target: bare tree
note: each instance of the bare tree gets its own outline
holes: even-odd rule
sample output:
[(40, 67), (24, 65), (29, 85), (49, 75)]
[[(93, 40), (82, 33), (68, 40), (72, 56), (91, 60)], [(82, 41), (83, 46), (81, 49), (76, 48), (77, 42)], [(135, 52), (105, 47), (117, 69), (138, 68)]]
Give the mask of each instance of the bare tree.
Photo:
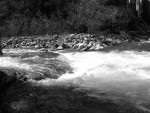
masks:
[(136, 9), (138, 17), (140, 17), (142, 12), (142, 0), (136, 0)]

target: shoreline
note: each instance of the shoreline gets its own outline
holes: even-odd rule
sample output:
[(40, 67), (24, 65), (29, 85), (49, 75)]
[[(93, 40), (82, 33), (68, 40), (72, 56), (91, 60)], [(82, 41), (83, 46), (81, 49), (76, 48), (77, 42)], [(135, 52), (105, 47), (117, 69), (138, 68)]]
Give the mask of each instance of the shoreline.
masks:
[(148, 39), (139, 39), (139, 40), (129, 37), (120, 37), (116, 35), (112, 36), (108, 36), (93, 34), (86, 34), (80, 33), (82, 34), (69, 34), (64, 36), (62, 35), (51, 35), (53, 36), (48, 35), (41, 37), (42, 36), (38, 36), (32, 37), (34, 36), (20, 37), (13, 37), (6, 41), (3, 41), (2, 43), (2, 47), (5, 48), (14, 48), (33, 49), (40, 49), (40, 51), (45, 51), (45, 52), (49, 50), (53, 51), (60, 50), (68, 49), (75, 51), (102, 51), (108, 48), (114, 47), (121, 44), (126, 43), (136, 43), (144, 41), (148, 41)]

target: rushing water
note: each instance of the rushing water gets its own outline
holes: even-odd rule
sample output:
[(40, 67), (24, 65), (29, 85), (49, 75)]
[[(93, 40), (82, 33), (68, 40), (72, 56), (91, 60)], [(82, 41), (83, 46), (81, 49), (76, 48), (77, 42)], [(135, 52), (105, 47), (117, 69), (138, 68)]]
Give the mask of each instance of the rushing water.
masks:
[[(86, 90), (91, 92), (87, 95), (94, 97), (99, 98), (104, 94), (108, 94), (106, 97), (114, 101), (119, 101), (120, 97), (123, 97), (127, 99), (132, 103), (134, 103), (137, 108), (144, 112), (150, 112), (150, 56), (150, 52), (125, 51), (119, 52), (115, 51), (111, 52), (80, 52), (58, 53), (61, 54), (55, 58), (58, 59), (66, 64), (69, 64), (73, 69), (73, 73), (70, 73), (66, 72), (66, 73), (61, 75), (58, 79), (52, 79), (48, 78), (35, 82), (41, 85), (48, 86), (56, 86), (60, 85), (67, 86), (77, 86), (79, 87), (75, 90)], [(31, 65), (31, 64), (27, 62), (28, 59), (24, 62), (21, 61), (25, 59), (23, 58), (18, 59), (20, 58), (5, 57), (1, 57), (0, 60), (0, 66), (3, 67), (14, 67), (22, 70), (28, 71), (36, 69), (36, 72), (39, 70), (42, 70), (38, 72), (45, 72), (45, 62), (42, 66), (40, 65), (35, 63)], [(8, 51), (5, 50), (5, 53), (16, 53), (14, 50)], [(23, 50), (22, 50), (17, 52), (18, 53), (23, 53), (27, 51)], [(36, 56), (32, 57), (33, 60), (37, 58)], [(53, 58), (46, 58), (47, 60), (51, 59)], [(36, 52), (34, 51), (29, 51), (32, 52)], [(37, 60), (41, 60), (43, 59), (39, 59)]]

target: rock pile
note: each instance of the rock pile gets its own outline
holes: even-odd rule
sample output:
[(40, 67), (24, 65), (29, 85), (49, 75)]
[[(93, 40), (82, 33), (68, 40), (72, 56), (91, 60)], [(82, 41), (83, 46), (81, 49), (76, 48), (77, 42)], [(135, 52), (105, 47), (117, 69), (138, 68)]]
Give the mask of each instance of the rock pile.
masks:
[(83, 34), (72, 34), (64, 36), (58, 35), (49, 36), (45, 36), (41, 37), (42, 36), (22, 37), (13, 37), (7, 41), (2, 44), (3, 48), (26, 48), (41, 49), (41, 51), (47, 51), (46, 48), (48, 48), (54, 50), (60, 50), (68, 48), (71, 48), (76, 49), (82, 51), (95, 51), (100, 50), (106, 47), (118, 44), (123, 42), (127, 42), (130, 40), (126, 39), (121, 39), (114, 37), (107, 37), (102, 35), (90, 34), (85, 34), (81, 33)]

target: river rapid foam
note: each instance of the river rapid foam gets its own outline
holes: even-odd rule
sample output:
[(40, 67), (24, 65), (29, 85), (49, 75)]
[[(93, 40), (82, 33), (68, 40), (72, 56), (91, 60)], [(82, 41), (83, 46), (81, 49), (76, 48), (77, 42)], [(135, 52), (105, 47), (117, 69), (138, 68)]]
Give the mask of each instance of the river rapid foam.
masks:
[[(150, 98), (150, 52), (125, 51), (120, 52), (115, 51), (111, 52), (72, 52), (66, 53), (58, 52), (60, 55), (55, 59), (58, 59), (64, 62), (69, 64), (73, 69), (73, 73), (67, 72), (56, 79), (52, 79), (48, 78), (38, 81), (32, 81), (33, 83), (37, 83), (46, 86), (51, 86), (60, 85), (69, 86), (73, 85), (74, 86), (78, 86), (80, 91), (84, 89), (89, 90), (94, 90), (94, 92), (111, 92), (111, 94), (115, 92), (122, 94), (132, 99), (132, 100), (136, 100), (136, 104), (144, 100), (145, 102), (150, 101), (149, 96)], [(21, 63), (18, 59), (10, 57), (1, 57), (0, 60), (0, 66), (3, 67), (14, 67), (27, 70), (28, 72), (30, 69), (35, 70), (34, 66), (27, 63)], [(38, 68), (40, 70), (44, 69), (44, 67), (40, 68), (41, 64)], [(92, 94), (92, 95), (96, 96), (96, 93)], [(36, 60), (36, 57), (31, 58)], [(8, 53), (8, 51), (4, 51), (6, 52), (4, 53)], [(13, 51), (9, 51), (11, 53)]]

